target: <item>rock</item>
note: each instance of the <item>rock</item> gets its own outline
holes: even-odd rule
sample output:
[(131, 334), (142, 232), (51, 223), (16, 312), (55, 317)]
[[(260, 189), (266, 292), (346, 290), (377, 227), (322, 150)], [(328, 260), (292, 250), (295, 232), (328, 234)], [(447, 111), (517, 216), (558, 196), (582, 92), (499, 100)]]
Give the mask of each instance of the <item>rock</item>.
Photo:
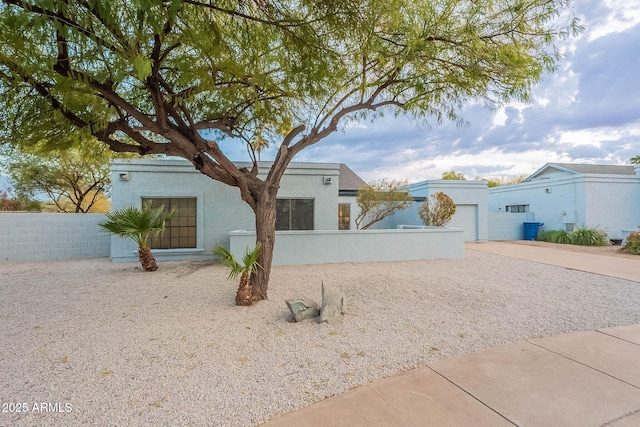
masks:
[(318, 304), (313, 301), (302, 298), (298, 298), (296, 299), (291, 299), (285, 301), (289, 309), (297, 322), (301, 321), (308, 318), (314, 318), (318, 316), (320, 308)]
[(322, 282), (322, 302), (320, 310), (320, 322), (327, 322), (330, 324), (340, 323), (343, 321), (344, 307), (344, 297), (342, 293), (335, 288), (327, 287), (326, 288)]

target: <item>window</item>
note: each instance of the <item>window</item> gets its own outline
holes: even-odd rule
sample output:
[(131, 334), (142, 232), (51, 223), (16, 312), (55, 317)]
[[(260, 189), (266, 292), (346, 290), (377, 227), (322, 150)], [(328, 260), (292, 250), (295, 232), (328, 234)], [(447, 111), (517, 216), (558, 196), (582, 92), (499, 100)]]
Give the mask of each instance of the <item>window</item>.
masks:
[(350, 230), (350, 203), (340, 203), (338, 206), (338, 210), (339, 230)]
[(163, 205), (167, 210), (175, 207), (175, 213), (171, 220), (166, 224), (165, 229), (161, 236), (153, 237), (150, 238), (150, 248), (156, 249), (196, 248), (197, 241), (196, 234), (196, 198), (142, 198), (143, 204), (150, 201), (153, 208), (157, 208)]
[(529, 205), (507, 205), (505, 209), (507, 211), (505, 212), (516, 213), (524, 213), (529, 212)]
[(313, 223), (314, 213), (314, 199), (278, 199), (276, 207), (276, 230), (313, 230), (314, 222)]

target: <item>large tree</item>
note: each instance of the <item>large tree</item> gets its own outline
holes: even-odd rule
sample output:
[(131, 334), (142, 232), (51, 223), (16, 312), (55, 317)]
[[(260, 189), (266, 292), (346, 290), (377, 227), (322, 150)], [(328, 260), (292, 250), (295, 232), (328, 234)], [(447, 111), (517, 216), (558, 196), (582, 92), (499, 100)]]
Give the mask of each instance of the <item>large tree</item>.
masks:
[[(558, 39), (577, 29), (567, 0), (346, 0), (340, 1), (284, 0), (277, 2), (258, 0), (3, 0), (0, 21), (0, 107), (0, 138), (6, 142), (27, 146), (37, 144), (51, 148), (81, 143), (94, 136), (114, 151), (181, 156), (190, 161), (196, 169), (213, 179), (238, 188), (242, 199), (255, 211), (257, 240), (261, 247), (258, 271), (251, 278), (257, 300), (266, 298), (274, 245), (276, 194), (285, 170), (296, 154), (335, 132), (344, 118), (391, 110), (423, 118), (459, 120), (456, 110), (464, 102), (482, 100), (492, 105), (514, 98), (524, 101), (545, 72), (554, 70), (561, 56), (554, 47)], [(238, 168), (224, 152), (224, 138), (243, 142), (252, 155), (263, 140), (279, 146), (276, 156), (264, 179), (259, 179), (257, 162), (250, 168)]]

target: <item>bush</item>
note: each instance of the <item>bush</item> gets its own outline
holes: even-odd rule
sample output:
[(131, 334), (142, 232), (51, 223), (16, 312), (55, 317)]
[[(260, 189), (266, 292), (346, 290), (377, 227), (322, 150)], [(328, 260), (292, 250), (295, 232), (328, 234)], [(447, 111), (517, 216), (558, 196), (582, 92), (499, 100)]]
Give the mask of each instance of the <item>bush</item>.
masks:
[(540, 232), (535, 240), (553, 243), (589, 246), (604, 246), (609, 245), (609, 239), (606, 233), (595, 228), (577, 228), (570, 232), (563, 230), (545, 230)]
[(573, 230), (569, 235), (570, 239), (570, 243), (575, 245), (590, 246), (605, 246), (610, 244), (609, 239), (606, 233), (600, 230), (593, 228), (584, 227), (586, 228), (578, 228)]
[(628, 235), (626, 243), (620, 251), (626, 252), (630, 254), (636, 255), (640, 255), (640, 231), (636, 231), (638, 232), (633, 232)]
[(427, 226), (433, 226), (442, 227), (449, 223), (456, 211), (456, 206), (453, 200), (446, 194), (442, 192), (435, 192), (430, 198), (426, 198), (418, 210), (418, 213), (423, 222)]
[(554, 243), (568, 244), (571, 243), (570, 235), (567, 231), (563, 230), (544, 230), (539, 233), (536, 240)]

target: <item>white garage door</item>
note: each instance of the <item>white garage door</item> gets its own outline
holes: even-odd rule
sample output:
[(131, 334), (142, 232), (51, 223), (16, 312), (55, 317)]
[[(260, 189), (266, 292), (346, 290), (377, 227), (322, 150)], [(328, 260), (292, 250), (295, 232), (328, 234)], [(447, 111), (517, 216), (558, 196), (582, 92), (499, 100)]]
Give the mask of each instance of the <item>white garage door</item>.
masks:
[(451, 221), (447, 226), (450, 227), (460, 228), (464, 229), (464, 241), (476, 241), (478, 238), (478, 209), (477, 205), (457, 205), (456, 212)]

